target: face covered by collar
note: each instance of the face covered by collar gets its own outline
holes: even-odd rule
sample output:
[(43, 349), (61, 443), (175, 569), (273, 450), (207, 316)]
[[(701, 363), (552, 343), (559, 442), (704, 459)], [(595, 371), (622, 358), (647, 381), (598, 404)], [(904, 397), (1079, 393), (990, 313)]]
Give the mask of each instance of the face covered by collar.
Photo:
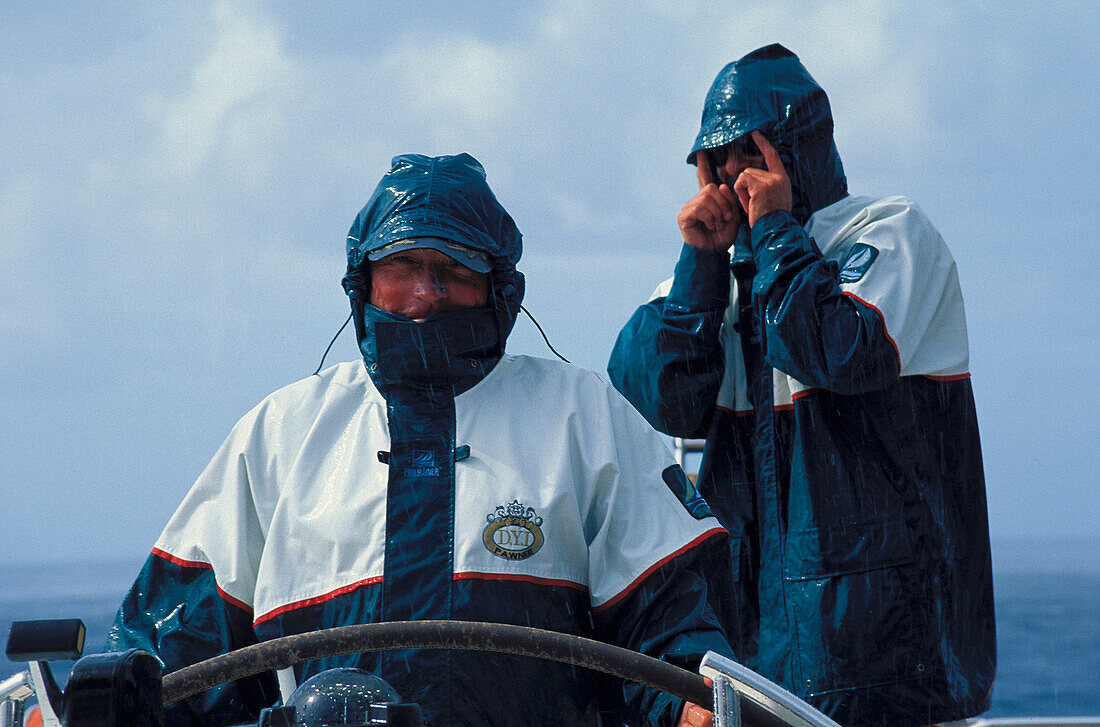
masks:
[(723, 146), (755, 130), (760, 130), (778, 152), (791, 180), (793, 195), (793, 216), (803, 225), (816, 211), (846, 196), (847, 188), (843, 167), (833, 139), (833, 122), (827, 96), (794, 54), (780, 45), (774, 44), (755, 51), (722, 68), (709, 90), (703, 108), (701, 127), (687, 162), (694, 165), (696, 151)]
[[(468, 153), (450, 156), (401, 155), (393, 158), (391, 167), (353, 223), (346, 242), (348, 267), (342, 284), (350, 299), (359, 346), (371, 377), (384, 394), (389, 387), (414, 384), (445, 385), (460, 394), (485, 376), (503, 355), (506, 339), (515, 322), (524, 293), (524, 276), (515, 268), (522, 251), (521, 236), (514, 222), (487, 185), (484, 168)], [(492, 261), (488, 306), (441, 313), (418, 323), (369, 304), (369, 254), (397, 241), (420, 237), (446, 238), (483, 253)]]

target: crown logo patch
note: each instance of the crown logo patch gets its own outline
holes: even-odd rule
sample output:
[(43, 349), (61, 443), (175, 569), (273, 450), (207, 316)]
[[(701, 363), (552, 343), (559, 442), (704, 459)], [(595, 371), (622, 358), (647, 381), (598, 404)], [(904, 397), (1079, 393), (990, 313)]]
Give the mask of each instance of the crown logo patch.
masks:
[(531, 557), (541, 548), (545, 540), (541, 527), (543, 520), (533, 509), (514, 500), (511, 504), (497, 506), (494, 512), (487, 515), (487, 525), (483, 533), (483, 543), (491, 554), (507, 560), (521, 560)]

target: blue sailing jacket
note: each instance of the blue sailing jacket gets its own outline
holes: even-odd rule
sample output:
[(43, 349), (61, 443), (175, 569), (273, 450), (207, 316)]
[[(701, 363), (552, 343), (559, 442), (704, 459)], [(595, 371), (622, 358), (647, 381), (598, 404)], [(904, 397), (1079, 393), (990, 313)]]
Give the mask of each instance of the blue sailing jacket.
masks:
[(832, 136), (832, 120), (825, 94), (789, 50), (771, 45), (723, 68), (708, 95), (695, 150), (721, 146), (758, 128), (775, 145), (792, 180), (794, 210), (771, 212), (740, 233), (731, 255), (684, 247), (673, 278), (636, 312), (619, 334), (608, 368), (613, 383), (657, 429), (673, 436), (706, 439), (698, 481), (700, 490), (730, 532), (740, 630), (733, 639), (742, 661), (823, 709), (843, 725), (924, 725), (969, 717), (987, 709), (995, 671), (994, 619), (985, 491), (976, 415), (969, 377), (965, 318), (954, 260), (929, 220), (908, 198), (850, 198)]
[[(168, 524), (118, 615), (108, 647), (142, 647), (159, 656), (168, 671), (261, 640), (348, 624), (406, 620), (457, 619), (533, 626), (603, 640), (692, 668), (708, 649), (731, 654), (723, 629), (732, 590), (729, 568), (709, 576), (703, 566), (729, 557), (725, 532), (690, 485), (657, 434), (613, 388), (590, 372), (563, 363), (503, 354), (522, 295), (519, 231), (487, 187), (482, 168), (472, 157), (399, 156), (349, 231), (347, 289), (364, 359), (341, 364), (271, 394), (238, 423)], [(334, 657), (297, 666), (298, 682), (330, 667), (358, 666), (382, 675), (405, 700), (420, 703), (432, 725), (586, 724), (599, 706), (627, 710), (632, 724), (673, 724), (681, 701), (634, 684), (608, 686), (582, 669), (524, 657), (443, 650), (409, 650)], [(371, 306), (363, 260), (375, 248), (420, 234), (456, 240), (493, 258), (491, 305), (447, 313), (416, 323)], [(174, 707), (169, 723), (222, 725), (245, 722), (278, 697), (270, 674), (218, 688)]]

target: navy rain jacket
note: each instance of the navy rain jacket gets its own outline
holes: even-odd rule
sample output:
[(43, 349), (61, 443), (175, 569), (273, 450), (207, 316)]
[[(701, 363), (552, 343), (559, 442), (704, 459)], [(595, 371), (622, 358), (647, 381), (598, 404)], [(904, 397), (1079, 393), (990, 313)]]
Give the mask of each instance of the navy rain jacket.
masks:
[(975, 410), (967, 366), (965, 322), (953, 260), (928, 220), (905, 198), (849, 198), (826, 95), (791, 52), (773, 44), (724, 67), (706, 97), (701, 128), (690, 157), (760, 129), (776, 148), (793, 183), (793, 211), (766, 214), (750, 232), (743, 226), (730, 256), (684, 247), (672, 281), (634, 314), (618, 337), (608, 368), (613, 383), (657, 429), (672, 436), (706, 439), (698, 480), (700, 490), (730, 532), (740, 623), (734, 646), (745, 663), (813, 703), (845, 725), (922, 725), (972, 716), (987, 709), (995, 671), (993, 602), (984, 481)]
[[(364, 361), (344, 363), (274, 393), (240, 421), (161, 536), (116, 619), (107, 648), (142, 647), (159, 656), (169, 671), (260, 640), (341, 625), (400, 620), (457, 619), (528, 625), (599, 639), (693, 668), (708, 649), (730, 654), (719, 614), (730, 613), (731, 569), (708, 579), (703, 564), (729, 557), (726, 536), (654, 433), (621, 396), (595, 375), (556, 361), (503, 355), (523, 294), (520, 232), (487, 186), (481, 164), (466, 154), (450, 157), (398, 156), (348, 233), (346, 287)], [(673, 724), (682, 701), (621, 680), (603, 687), (592, 672), (552, 662), (507, 655), (437, 650), (408, 650), (337, 657), (296, 667), (299, 682), (329, 667), (358, 666), (384, 676), (405, 700), (419, 703), (434, 726), (495, 724), (556, 725), (587, 723), (600, 696), (604, 707), (629, 709), (631, 724)], [(492, 259), (490, 306), (440, 314), (417, 324), (369, 305), (368, 253), (394, 241), (419, 236), (443, 237), (484, 252)], [(224, 686), (173, 706), (168, 724), (235, 724), (252, 718), (278, 696), (272, 677), (267, 675)], [(491, 540), (503, 516), (513, 525), (500, 542)], [(659, 511), (668, 520), (662, 529), (649, 527)]]

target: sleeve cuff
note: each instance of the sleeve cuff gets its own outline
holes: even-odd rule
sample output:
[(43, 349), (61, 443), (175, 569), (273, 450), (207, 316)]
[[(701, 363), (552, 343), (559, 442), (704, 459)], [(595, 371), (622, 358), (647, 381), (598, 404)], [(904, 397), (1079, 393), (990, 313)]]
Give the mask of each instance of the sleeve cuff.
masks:
[(729, 253), (703, 250), (684, 244), (675, 269), (673, 282), (665, 303), (689, 311), (722, 310), (728, 305), (730, 284), (729, 261)]
[(783, 210), (774, 210), (761, 217), (751, 229), (751, 249), (755, 260), (758, 253), (775, 231), (791, 226), (801, 227), (790, 212)]

